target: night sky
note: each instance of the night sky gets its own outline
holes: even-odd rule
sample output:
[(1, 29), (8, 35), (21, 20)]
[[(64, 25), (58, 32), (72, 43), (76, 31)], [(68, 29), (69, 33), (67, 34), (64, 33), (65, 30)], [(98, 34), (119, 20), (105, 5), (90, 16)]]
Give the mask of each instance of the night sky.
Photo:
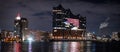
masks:
[(13, 30), (14, 28), (14, 20), (17, 15), (18, 11), (21, 15), (21, 16), (27, 18), (29, 22), (29, 29), (37, 30), (50, 31), (52, 30), (52, 8), (58, 6), (59, 4), (63, 4), (61, 5), (66, 9), (70, 8), (73, 14), (80, 14), (82, 16), (86, 16), (87, 18), (87, 31), (90, 32), (94, 32), (98, 34), (100, 31), (105, 32), (120, 31), (120, 3), (119, 5), (120, 1), (118, 0), (0, 0), (0, 29)]

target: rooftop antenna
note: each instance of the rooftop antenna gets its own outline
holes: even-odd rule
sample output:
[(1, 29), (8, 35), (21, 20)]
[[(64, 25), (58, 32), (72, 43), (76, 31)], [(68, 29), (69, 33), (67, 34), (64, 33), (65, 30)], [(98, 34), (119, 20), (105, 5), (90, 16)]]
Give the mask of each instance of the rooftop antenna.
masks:
[(19, 20), (21, 19), (20, 14), (21, 13), (18, 13), (16, 19)]

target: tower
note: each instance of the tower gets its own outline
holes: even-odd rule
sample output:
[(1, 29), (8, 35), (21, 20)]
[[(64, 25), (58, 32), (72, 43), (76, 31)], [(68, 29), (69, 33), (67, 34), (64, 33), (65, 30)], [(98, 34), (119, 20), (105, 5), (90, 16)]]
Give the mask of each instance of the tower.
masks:
[(28, 20), (25, 18), (21, 18), (20, 24), (21, 22), (21, 27), (22, 39), (24, 41), (26, 34), (25, 36), (26, 32), (27, 28), (28, 30)]
[(18, 12), (17, 16), (14, 21), (14, 34), (17, 35), (21, 36), (21, 27), (20, 22), (21, 18), (19, 13)]
[(17, 35), (22, 39), (24, 37), (25, 33), (25, 31), (28, 27), (28, 20), (25, 18), (21, 18), (19, 13), (18, 12), (17, 16), (14, 21), (14, 34)]

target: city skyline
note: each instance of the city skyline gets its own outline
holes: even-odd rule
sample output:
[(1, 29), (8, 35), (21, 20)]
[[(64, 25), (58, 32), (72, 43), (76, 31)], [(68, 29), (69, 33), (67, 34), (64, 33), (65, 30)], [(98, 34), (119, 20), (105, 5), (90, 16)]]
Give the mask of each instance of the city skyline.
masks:
[(83, 16), (87, 17), (87, 31), (90, 32), (97, 32), (98, 34), (99, 29), (102, 28), (102, 27), (100, 27), (102, 24), (107, 26), (103, 26), (103, 29), (104, 28), (108, 31), (112, 32), (113, 31), (120, 31), (119, 28), (120, 30), (120, 21), (119, 23), (120, 17), (119, 19), (120, 15), (120, 4), (119, 4), (116, 2), (112, 3), (112, 0), (110, 3), (109, 1), (105, 3), (103, 2), (97, 3), (97, 1), (95, 2), (90, 1), (92, 2), (90, 2), (86, 0), (87, 1), (79, 1), (77, 0), (73, 1), (71, 0), (67, 2), (68, 1), (63, 1), (59, 2), (59, 0), (55, 1), (57, 0), (50, 1), (46, 0), (34, 0), (36, 1), (28, 0), (24, 1), (18, 0), (19, 1), (14, 0), (8, 1), (10, 0), (3, 1), (1, 0), (1, 2), (0, 6), (2, 6), (0, 12), (0, 29), (13, 30), (14, 28), (14, 23), (13, 23), (16, 16), (18, 12), (20, 13), (22, 17), (27, 18), (29, 22), (29, 28), (31, 29), (47, 31), (52, 31), (52, 7), (59, 5), (61, 3), (64, 8), (70, 8), (73, 14), (79, 14)]

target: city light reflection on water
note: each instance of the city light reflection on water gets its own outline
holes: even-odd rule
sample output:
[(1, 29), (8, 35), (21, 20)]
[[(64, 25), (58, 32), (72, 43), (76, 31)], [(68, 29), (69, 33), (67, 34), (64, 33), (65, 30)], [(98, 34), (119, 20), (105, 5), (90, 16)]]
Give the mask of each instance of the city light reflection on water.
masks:
[(12, 43), (14, 44), (14, 52), (21, 52), (21, 44), (16, 42)]
[[(64, 42), (60, 41), (62, 42), (46, 42), (48, 43), (42, 42), (37, 42), (39, 43), (35, 42), (30, 42), (22, 43), (24, 44), (13, 42), (15, 43), (4, 43), (4, 48), (7, 48), (5, 49), (2, 48), (4, 52), (10, 52), (8, 51), (16, 52), (37, 52), (35, 51), (40, 52), (95, 52), (95, 48), (93, 47), (96, 47), (92, 45), (94, 45), (91, 41), (87, 41), (73, 42)], [(8, 49), (6, 45), (9, 45), (9, 47)], [(14, 50), (12, 51), (12, 47), (14, 47)]]
[(79, 52), (80, 46), (79, 48), (80, 44), (77, 42), (71, 42), (70, 45), (70, 52)]
[(80, 42), (53, 42), (53, 52), (95, 52), (95, 47), (94, 49), (95, 44), (94, 47), (91, 41), (82, 41)]
[(119, 49), (120, 47), (119, 48), (120, 43), (118, 42), (112, 42), (114, 43), (108, 42), (100, 42), (86, 41), (73, 42), (67, 41), (69, 42), (62, 41), (58, 41), (60, 42), (30, 42), (18, 43), (16, 42), (12, 43), (8, 43), (2, 42), (1, 45), (1, 51), (4, 52), (112, 52), (119, 51), (118, 47)]
[(32, 52), (32, 42), (30, 41), (31, 42), (27, 42), (29, 43), (28, 52)]

